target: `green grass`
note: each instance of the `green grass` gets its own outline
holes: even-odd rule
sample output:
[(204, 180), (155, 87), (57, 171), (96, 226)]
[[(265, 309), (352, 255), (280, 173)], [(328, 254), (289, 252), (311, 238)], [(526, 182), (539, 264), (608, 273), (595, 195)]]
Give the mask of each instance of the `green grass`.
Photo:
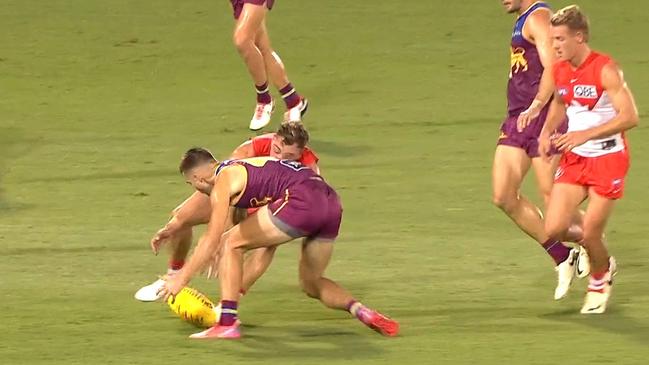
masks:
[[(5, 0), (0, 13), (0, 250), (3, 263), (0, 275), (0, 357), (2, 364), (187, 364), (228, 363), (335, 364), (522, 364), (647, 363), (649, 336), (646, 218), (649, 147), (643, 143), (649, 136), (644, 125), (630, 133), (633, 161), (626, 194), (610, 223), (609, 238), (621, 267), (610, 312), (597, 318), (578, 315), (585, 283), (579, 281), (568, 299), (556, 304), (551, 298), (555, 279), (550, 259), (490, 204), (491, 157), (505, 108), (504, 90), (508, 63), (508, 39), (514, 18), (504, 14), (497, 1), (349, 1), (279, 0), (270, 18), (271, 34), (296, 86), (313, 101), (307, 120), (326, 178), (341, 192), (346, 212), (342, 235), (329, 273), (369, 305), (379, 308), (402, 322), (402, 336), (388, 340), (366, 330), (343, 313), (329, 311), (301, 294), (297, 285), (297, 245), (283, 246), (270, 270), (246, 298), (241, 309), (246, 338), (239, 342), (194, 343), (185, 338), (195, 329), (174, 318), (164, 304), (141, 304), (132, 299), (134, 291), (164, 269), (164, 259), (150, 255), (147, 242), (174, 206), (190, 192), (175, 171), (178, 157), (189, 145), (207, 145), (222, 157), (249, 135), (246, 128), (253, 101), (250, 80), (230, 41), (232, 22), (227, 1), (89, 1), (73, 0), (27, 1)], [(649, 4), (639, 0), (616, 3), (586, 0), (580, 2), (592, 18), (594, 47), (610, 53), (621, 63), (642, 113), (649, 102), (646, 38)], [(194, 284), (215, 298), (218, 294), (216, 287), (201, 279)], [(536, 199), (532, 184), (524, 188)]]

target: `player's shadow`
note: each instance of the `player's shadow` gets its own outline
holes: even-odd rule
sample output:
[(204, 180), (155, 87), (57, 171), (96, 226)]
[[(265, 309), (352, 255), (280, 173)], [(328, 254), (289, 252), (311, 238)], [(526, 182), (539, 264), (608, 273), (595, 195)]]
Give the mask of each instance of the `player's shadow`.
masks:
[[(370, 336), (380, 336), (372, 332), (360, 333), (340, 328), (331, 328), (319, 326), (307, 328), (295, 326), (270, 327), (266, 326), (262, 328), (254, 325), (245, 325), (243, 329), (246, 334), (242, 341), (238, 341), (236, 347), (219, 349), (219, 351), (231, 351), (233, 356), (254, 360), (263, 360), (269, 362), (288, 360), (300, 360), (306, 358), (328, 360), (342, 360), (376, 358), (380, 358), (383, 353), (382, 349), (369, 341)], [(382, 339), (388, 341), (391, 339)]]
[(547, 319), (563, 323), (570, 322), (578, 325), (590, 327), (597, 330), (622, 335), (628, 337), (637, 342), (644, 344), (649, 343), (649, 324), (643, 323), (625, 316), (624, 311), (620, 306), (612, 305), (605, 314), (597, 315), (584, 315), (576, 312), (574, 308), (552, 312), (538, 316), (543, 319)]

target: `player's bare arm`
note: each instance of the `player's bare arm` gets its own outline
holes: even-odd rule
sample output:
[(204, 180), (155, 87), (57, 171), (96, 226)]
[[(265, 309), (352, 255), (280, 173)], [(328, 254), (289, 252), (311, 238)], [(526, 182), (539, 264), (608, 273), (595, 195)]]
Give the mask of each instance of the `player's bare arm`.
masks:
[(603, 138), (634, 128), (638, 123), (639, 119), (637, 110), (633, 96), (624, 80), (622, 72), (615, 64), (609, 62), (602, 70), (601, 80), (602, 86), (609, 96), (611, 102), (617, 113), (616, 117), (605, 123), (596, 127), (581, 131), (577, 131), (564, 134), (557, 139), (555, 143), (560, 150), (568, 150), (573, 147), (581, 145), (589, 140)]
[(164, 295), (165, 300), (171, 295), (177, 294), (191, 279), (194, 275), (205, 267), (208, 261), (219, 249), (221, 238), (225, 230), (229, 217), (230, 208), (232, 199), (235, 199), (244, 190), (246, 182), (246, 169), (242, 166), (234, 165), (223, 169), (218, 175), (215, 181), (210, 197), (212, 209), (211, 217), (206, 231), (199, 241), (197, 246), (193, 254), (178, 276), (169, 279), (162, 290)]
[(523, 112), (519, 116), (517, 123), (518, 130), (521, 131), (530, 124), (532, 120), (539, 116), (540, 112), (547, 103), (553, 94), (554, 89), (553, 72), (553, 65), (556, 59), (554, 51), (552, 47), (552, 40), (550, 32), (550, 23), (551, 11), (544, 9), (536, 11), (530, 15), (523, 29), (524, 35), (533, 41), (538, 51), (539, 57), (544, 69), (540, 82), (538, 91), (531, 105)]
[(232, 153), (230, 157), (230, 159), (241, 159), (250, 158), (255, 156), (252, 142), (253, 141), (249, 140), (243, 143), (236, 148)]
[(542, 158), (549, 160), (552, 141), (551, 140), (552, 136), (562, 123), (566, 116), (566, 106), (558, 93), (556, 93), (550, 105), (544, 126), (539, 136), (539, 153)]

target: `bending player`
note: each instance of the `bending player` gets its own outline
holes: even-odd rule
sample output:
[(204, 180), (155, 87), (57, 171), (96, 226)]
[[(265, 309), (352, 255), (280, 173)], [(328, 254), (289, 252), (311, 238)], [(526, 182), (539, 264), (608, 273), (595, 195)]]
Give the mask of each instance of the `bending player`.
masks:
[[(636, 126), (639, 118), (632, 94), (623, 78), (622, 72), (610, 57), (592, 50), (589, 46), (589, 26), (587, 17), (576, 5), (559, 10), (551, 19), (553, 44), (560, 60), (554, 66), (554, 76), (556, 91), (547, 120), (539, 139), (539, 153), (546, 158), (553, 145), (563, 152), (552, 190), (545, 220), (545, 233), (557, 241), (565, 238), (572, 217), (582, 202), (589, 199), (583, 222), (583, 239), (580, 244), (587, 250), (590, 257), (591, 273), (587, 293), (581, 313), (588, 314), (605, 312), (610, 295), (613, 275), (617, 272), (614, 258), (610, 257), (602, 237), (616, 200), (622, 197), (626, 173), (629, 167), (629, 157), (624, 132)], [(566, 115), (568, 116), (568, 133), (552, 135)]]
[[(510, 217), (518, 227), (542, 246), (555, 263), (558, 277), (554, 298), (559, 299), (565, 297), (575, 275), (576, 270), (580, 265), (584, 276), (587, 275), (587, 266), (577, 264), (580, 253), (579, 247), (572, 249), (560, 242), (547, 236), (544, 230), (543, 217), (539, 208), (520, 193), (522, 182), (531, 166), (535, 172), (538, 189), (546, 205), (552, 186), (554, 172), (559, 159), (558, 151), (552, 151), (556, 155), (548, 161), (538, 156), (538, 137), (547, 116), (547, 104), (553, 93), (552, 68), (554, 53), (551, 46), (550, 27), (551, 10), (545, 2), (529, 0), (503, 0), (506, 12), (518, 15), (511, 38), (510, 71), (507, 90), (508, 106), (508, 115), (501, 126), (501, 134), (495, 151), (492, 175), (494, 204)], [(581, 233), (576, 225), (566, 240), (577, 243), (581, 238)], [(565, 125), (557, 127), (565, 130)], [(580, 215), (576, 214), (577, 221)]]
[[(347, 310), (364, 324), (386, 336), (395, 336), (398, 332), (398, 323), (356, 301), (345, 289), (323, 275), (329, 263), (342, 219), (342, 207), (337, 194), (323, 179), (312, 170), (296, 162), (267, 158), (227, 161), (220, 164), (205, 149), (190, 149), (183, 157), (180, 168), (187, 180), (198, 190), (210, 195), (212, 214), (206, 231), (189, 261), (180, 273), (167, 281), (161, 292), (167, 297), (177, 294), (204, 265), (215, 255), (221, 254), (219, 272), (222, 312), (218, 325), (189, 337), (194, 338), (237, 338), (241, 336), (237, 312), (239, 293), (242, 281), (243, 256), (246, 251), (262, 247), (273, 247), (299, 238), (303, 239), (299, 270), (300, 285), (308, 296), (318, 299), (329, 308)], [(253, 202), (262, 200), (273, 201), (225, 233), (229, 207), (250, 208)]]
[(269, 124), (274, 107), (274, 103), (269, 92), (269, 79), (279, 91), (286, 105), (287, 111), (284, 115), (284, 121), (300, 121), (303, 114), (307, 111), (309, 101), (300, 95), (289, 81), (283, 64), (277, 53), (272, 48), (266, 24), (266, 17), (268, 12), (274, 4), (274, 0), (230, 0), (236, 21), (233, 37), (233, 41), (253, 80), (257, 94), (257, 104), (250, 125), (250, 130), (260, 130)]
[[(172, 216), (168, 223), (156, 233), (151, 242), (152, 250), (157, 253), (162, 243), (167, 243), (171, 248), (169, 264), (167, 275), (173, 275), (183, 267), (192, 243), (192, 230), (194, 226), (207, 223), (211, 213), (209, 197), (199, 191), (195, 191), (190, 197), (173, 210)], [(302, 123), (289, 122), (282, 124), (276, 132), (256, 137), (243, 143), (232, 152), (231, 159), (238, 159), (263, 156), (271, 156), (279, 159), (296, 160), (319, 173), (318, 158), (314, 152), (307, 146), (309, 135)], [(246, 292), (266, 270), (271, 263), (274, 253), (274, 247), (254, 251), (246, 258), (244, 272), (244, 282), (242, 286), (242, 293)], [(165, 282), (161, 278), (152, 283), (143, 287), (135, 293), (135, 298), (141, 301), (154, 301), (159, 299), (158, 292)]]

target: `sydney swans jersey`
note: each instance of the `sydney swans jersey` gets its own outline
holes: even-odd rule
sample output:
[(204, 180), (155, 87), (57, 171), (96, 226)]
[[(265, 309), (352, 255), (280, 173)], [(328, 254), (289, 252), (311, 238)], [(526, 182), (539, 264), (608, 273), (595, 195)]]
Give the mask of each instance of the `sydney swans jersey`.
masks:
[[(568, 61), (559, 61), (554, 68), (554, 75), (557, 91), (567, 108), (568, 124), (568, 132), (590, 129), (606, 123), (618, 115), (607, 93), (602, 86), (601, 77), (603, 67), (612, 61), (608, 56), (592, 51), (585, 61), (574, 70)], [(604, 138), (591, 140), (572, 149), (573, 153), (586, 157), (595, 157), (625, 150), (625, 141), (622, 132)]]

